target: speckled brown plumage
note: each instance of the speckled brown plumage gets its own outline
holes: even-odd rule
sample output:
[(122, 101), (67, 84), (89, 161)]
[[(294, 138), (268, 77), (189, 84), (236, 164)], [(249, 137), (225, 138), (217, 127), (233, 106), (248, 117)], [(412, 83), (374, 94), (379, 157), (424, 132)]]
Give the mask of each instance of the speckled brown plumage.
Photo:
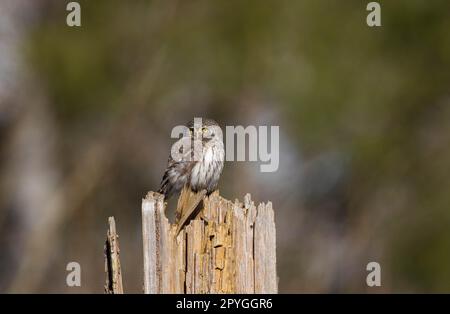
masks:
[[(221, 128), (214, 120), (208, 119), (202, 119), (194, 125), (194, 119), (187, 124), (189, 131), (174, 144), (180, 147), (178, 159), (170, 154), (167, 166), (158, 192), (164, 194), (166, 199), (172, 195), (181, 191), (184, 185), (187, 185), (192, 191), (197, 192), (204, 189), (209, 194), (217, 189), (218, 183), (223, 167), (225, 154)], [(187, 147), (186, 151), (183, 151), (183, 147)]]

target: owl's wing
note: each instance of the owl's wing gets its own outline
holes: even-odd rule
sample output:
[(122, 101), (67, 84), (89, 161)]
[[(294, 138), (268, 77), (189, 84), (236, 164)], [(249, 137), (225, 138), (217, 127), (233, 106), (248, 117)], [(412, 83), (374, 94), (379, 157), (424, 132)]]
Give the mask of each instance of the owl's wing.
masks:
[[(187, 137), (183, 137), (175, 143), (177, 150), (179, 146), (178, 154), (174, 157), (177, 159), (173, 159), (172, 152), (169, 156), (168, 161), (168, 165), (162, 179), (158, 193), (164, 194), (166, 199), (170, 197), (174, 193), (179, 192), (188, 181), (190, 177), (191, 172), (196, 163), (192, 157), (193, 153), (191, 147), (184, 141), (192, 141)], [(186, 144), (185, 147), (181, 144)]]

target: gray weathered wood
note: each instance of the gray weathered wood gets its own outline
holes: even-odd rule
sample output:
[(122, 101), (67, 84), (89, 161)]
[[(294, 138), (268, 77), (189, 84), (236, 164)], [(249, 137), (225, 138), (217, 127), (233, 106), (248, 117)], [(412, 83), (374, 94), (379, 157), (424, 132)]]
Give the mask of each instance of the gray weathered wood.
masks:
[(255, 293), (277, 293), (277, 289), (276, 262), (276, 242), (274, 216), (271, 201), (266, 204), (262, 203), (258, 205), (255, 223), (254, 246), (255, 270)]
[(107, 236), (105, 244), (105, 267), (106, 277), (105, 292), (109, 294), (122, 294), (123, 292), (122, 276), (121, 272), (120, 255), (120, 251), (117, 232), (114, 217), (109, 217), (108, 222), (108, 226)]
[(159, 236), (159, 230), (157, 230), (157, 222), (156, 222), (158, 207), (162, 207), (163, 200), (161, 195), (150, 191), (142, 203), (142, 223), (143, 245), (144, 275), (144, 293), (151, 294), (160, 293), (160, 288), (159, 258), (159, 248), (158, 244)]
[(227, 201), (216, 192), (208, 196), (203, 196), (202, 210), (188, 220), (180, 219), (189, 208), (189, 200), (200, 197), (185, 188), (180, 197), (177, 208), (177, 221), (183, 225), (171, 224), (165, 216), (165, 204), (162, 195), (152, 192), (148, 193), (142, 204), (142, 216), (144, 259), (144, 293), (277, 293), (276, 256), (276, 242), (274, 215), (271, 203), (255, 205), (248, 193), (245, 197), (244, 203)]

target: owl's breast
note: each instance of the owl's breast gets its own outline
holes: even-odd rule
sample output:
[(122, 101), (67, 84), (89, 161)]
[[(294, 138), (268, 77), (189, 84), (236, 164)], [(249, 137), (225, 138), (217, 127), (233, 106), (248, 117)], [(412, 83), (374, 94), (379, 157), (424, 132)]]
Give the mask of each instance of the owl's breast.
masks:
[(192, 190), (197, 191), (205, 189), (210, 193), (216, 189), (223, 168), (224, 158), (224, 152), (223, 143), (216, 143), (215, 145), (205, 146), (202, 153), (201, 160), (197, 162), (193, 168), (191, 173), (190, 184)]

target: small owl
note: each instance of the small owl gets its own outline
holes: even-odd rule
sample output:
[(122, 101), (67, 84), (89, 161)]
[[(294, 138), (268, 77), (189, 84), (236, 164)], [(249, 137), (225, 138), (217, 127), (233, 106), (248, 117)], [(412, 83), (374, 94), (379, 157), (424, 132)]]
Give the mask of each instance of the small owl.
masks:
[(174, 144), (173, 148), (169, 157), (168, 164), (166, 169), (158, 192), (165, 195), (166, 200), (172, 195), (180, 192), (185, 185), (195, 192), (205, 190), (208, 195), (217, 189), (218, 183), (224, 164), (224, 156), (225, 154), (221, 128), (214, 120), (208, 119), (197, 119), (197, 118), (187, 124), (188, 132)]

